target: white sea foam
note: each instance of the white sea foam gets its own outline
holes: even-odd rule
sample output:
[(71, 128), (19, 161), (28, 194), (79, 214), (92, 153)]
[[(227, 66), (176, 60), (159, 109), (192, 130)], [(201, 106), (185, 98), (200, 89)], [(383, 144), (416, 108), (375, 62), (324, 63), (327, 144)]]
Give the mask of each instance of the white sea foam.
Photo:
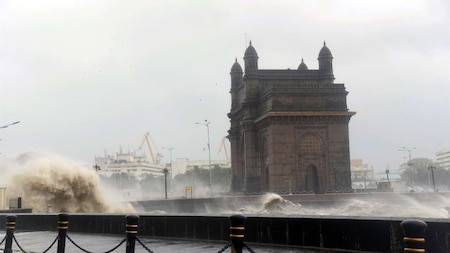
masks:
[(254, 207), (247, 207), (240, 210), (243, 213), (285, 214), (292, 215), (323, 215), (346, 216), (384, 217), (409, 217), (432, 218), (450, 218), (449, 212), (446, 207), (450, 207), (450, 200), (444, 198), (438, 195), (434, 195), (435, 201), (430, 200), (425, 204), (410, 197), (398, 195), (393, 199), (387, 199), (379, 198), (375, 200), (364, 200), (359, 198), (355, 198), (329, 207), (325, 207), (318, 205), (313, 208), (308, 208), (303, 206), (299, 203), (294, 203), (281, 197), (281, 196), (270, 192), (262, 197), (263, 201), (260, 208)]

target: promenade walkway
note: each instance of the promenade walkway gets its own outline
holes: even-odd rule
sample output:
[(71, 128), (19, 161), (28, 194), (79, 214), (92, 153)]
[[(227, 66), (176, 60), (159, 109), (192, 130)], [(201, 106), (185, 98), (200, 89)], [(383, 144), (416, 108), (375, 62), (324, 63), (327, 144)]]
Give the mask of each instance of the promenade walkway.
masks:
[[(171, 253), (175, 252), (192, 253), (211, 253), (218, 252), (228, 243), (224, 242), (198, 241), (170, 240), (156, 239), (138, 236), (139, 239), (150, 249), (155, 253)], [(81, 247), (91, 252), (98, 253), (109, 251), (120, 243), (124, 239), (124, 235), (113, 235), (77, 233), (69, 233), (70, 238)], [(56, 237), (58, 232), (23, 232), (15, 231), (15, 236), (20, 245), (25, 251), (39, 253), (47, 249)], [(285, 247), (275, 247), (271, 245), (261, 245), (247, 244), (256, 253), (273, 253), (277, 252), (290, 253), (316, 253), (321, 252)], [(66, 239), (66, 253), (78, 253), (83, 252)], [(136, 242), (135, 253), (144, 253), (149, 252)], [(117, 252), (121, 253), (125, 252), (125, 245), (123, 244), (113, 252)], [(20, 252), (18, 247), (13, 241), (13, 251)], [(55, 244), (49, 252), (56, 252), (57, 245)], [(0, 252), (2, 252), (5, 246), (3, 243), (0, 247)], [(4, 237), (5, 233), (0, 233), (0, 240)], [(230, 252), (229, 248), (223, 252)], [(243, 252), (249, 252), (247, 249)]]

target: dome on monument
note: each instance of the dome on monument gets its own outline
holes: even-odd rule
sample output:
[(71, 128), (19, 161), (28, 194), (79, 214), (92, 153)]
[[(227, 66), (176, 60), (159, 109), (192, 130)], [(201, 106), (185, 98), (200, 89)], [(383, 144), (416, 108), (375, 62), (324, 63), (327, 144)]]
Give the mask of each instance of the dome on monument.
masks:
[(304, 62), (302, 57), (302, 60), (300, 66), (299, 64), (298, 70), (308, 70), (308, 68), (306, 64)]
[(319, 58), (324, 57), (332, 57), (331, 51), (329, 49), (326, 45), (326, 42), (324, 42), (324, 44), (322, 48), (319, 53)]
[(251, 40), (250, 43), (248, 47), (245, 52), (244, 57), (252, 57), (257, 56), (257, 53), (255, 49), (252, 45)]
[(242, 74), (243, 70), (242, 72), (242, 67), (240, 65), (237, 61), (237, 57), (235, 60), (235, 63), (232, 65), (231, 72), (241, 72)]

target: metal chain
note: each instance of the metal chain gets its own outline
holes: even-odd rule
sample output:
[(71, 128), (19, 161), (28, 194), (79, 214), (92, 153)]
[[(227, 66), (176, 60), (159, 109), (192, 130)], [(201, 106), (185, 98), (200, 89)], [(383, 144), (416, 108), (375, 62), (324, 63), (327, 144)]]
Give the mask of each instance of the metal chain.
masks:
[[(58, 236), (56, 236), (56, 238), (54, 240), (47, 249), (42, 252), (43, 253), (45, 253), (49, 251), (54, 245), (58, 239)], [(15, 242), (19, 248), (22, 252), (26, 253), (28, 252), (24, 250), (18, 242), (15, 236), (13, 234), (13, 238)], [(3, 240), (0, 244), (0, 246), (3, 242)]]
[[(86, 253), (93, 253), (95, 252), (91, 252), (83, 248), (74, 242), (69, 236), (69, 235), (66, 234), (67, 239), (75, 246), (79, 249)], [(103, 252), (101, 253), (110, 253), (115, 250), (123, 244), (126, 240), (127, 239), (123, 239), (119, 244), (110, 250)]]
[(218, 251), (218, 253), (222, 253), (223, 252), (228, 248), (232, 245), (231, 244), (227, 244), (227, 245), (222, 248), (222, 249)]
[(58, 240), (59, 237), (57, 235), (55, 239), (50, 246), (45, 250), (41, 253), (47, 253), (54, 245)]
[(247, 244), (243, 243), (243, 245), (249, 252), (254, 253), (255, 253)]
[(154, 252), (141, 242), (139, 238), (137, 236), (136, 239), (142, 247), (150, 253), (154, 253)]
[[(83, 248), (77, 244), (67, 235), (66, 234), (67, 239), (75, 246), (79, 249), (86, 253), (94, 253)], [(154, 253), (151, 249), (146, 246), (140, 239), (136, 237), (136, 239), (141, 246), (150, 253)], [(127, 239), (123, 239), (119, 244), (110, 250), (109, 251), (101, 252), (104, 253), (110, 253), (115, 250), (123, 244), (126, 240)], [(48, 248), (41, 253), (47, 253), (54, 245), (58, 240), (58, 236), (57, 236)], [(25, 253), (29, 253), (28, 252), (24, 250), (18, 242), (15, 236), (13, 234), (13, 238), (15, 242), (21, 251)], [(228, 244), (218, 251), (218, 253), (221, 253), (231, 246), (231, 244)], [(248, 245), (244, 243), (243, 245), (249, 252), (254, 253), (255, 253)], [(5, 236), (0, 243), (1, 246), (6, 239), (6, 234)]]
[(6, 239), (6, 234), (0, 243), (1, 246), (5, 241)]
[(13, 238), (15, 242), (19, 248), (22, 252), (26, 253), (28, 252), (24, 250), (18, 242), (15, 236), (13, 234)]

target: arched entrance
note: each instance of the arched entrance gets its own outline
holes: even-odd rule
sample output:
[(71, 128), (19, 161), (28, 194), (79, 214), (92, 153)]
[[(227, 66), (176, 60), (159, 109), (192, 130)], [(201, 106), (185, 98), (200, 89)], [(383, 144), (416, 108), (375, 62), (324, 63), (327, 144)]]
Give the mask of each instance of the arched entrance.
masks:
[(310, 192), (319, 193), (321, 192), (320, 189), (318, 174), (316, 166), (315, 166), (312, 164), (311, 164), (307, 167), (305, 179), (306, 185), (306, 191)]

